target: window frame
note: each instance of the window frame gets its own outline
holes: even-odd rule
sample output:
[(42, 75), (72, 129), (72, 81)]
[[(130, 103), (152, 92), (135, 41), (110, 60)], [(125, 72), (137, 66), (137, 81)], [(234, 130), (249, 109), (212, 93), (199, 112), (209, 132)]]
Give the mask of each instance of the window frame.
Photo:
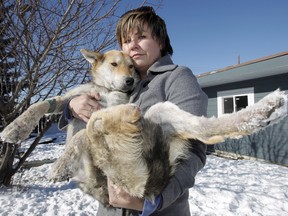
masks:
[[(251, 92), (251, 90), (242, 91), (244, 92), (240, 94), (241, 90), (239, 91), (234, 90), (222, 92), (218, 92), (217, 101), (217, 112), (218, 116), (220, 116), (225, 115), (224, 110), (224, 100), (227, 98), (233, 98), (233, 113), (234, 113), (236, 108), (236, 104), (235, 102), (237, 97), (247, 96), (247, 104), (248, 102), (247, 108), (255, 103), (254, 94), (254, 88)], [(225, 113), (228, 114), (230, 113)]]

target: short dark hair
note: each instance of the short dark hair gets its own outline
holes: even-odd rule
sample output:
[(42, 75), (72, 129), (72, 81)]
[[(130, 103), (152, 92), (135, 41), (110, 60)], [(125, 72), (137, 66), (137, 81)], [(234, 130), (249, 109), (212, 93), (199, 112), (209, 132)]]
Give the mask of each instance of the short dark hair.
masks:
[(170, 40), (167, 31), (165, 21), (161, 17), (157, 15), (152, 7), (147, 6), (143, 6), (132, 10), (130, 10), (123, 14), (118, 22), (116, 29), (116, 36), (119, 44), (122, 49), (123, 41), (127, 38), (129, 33), (135, 28), (141, 33), (143, 31), (143, 27), (146, 23), (150, 29), (152, 33), (152, 37), (159, 42), (162, 48), (161, 51), (162, 56), (169, 54), (172, 55), (173, 53), (173, 49), (170, 43)]

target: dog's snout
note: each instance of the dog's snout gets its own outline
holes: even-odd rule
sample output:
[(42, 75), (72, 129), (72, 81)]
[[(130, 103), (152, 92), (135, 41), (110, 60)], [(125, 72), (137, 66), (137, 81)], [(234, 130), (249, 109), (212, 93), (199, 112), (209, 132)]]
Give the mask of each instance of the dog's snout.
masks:
[(134, 83), (134, 79), (130, 77), (128, 78), (126, 78), (126, 85), (128, 86), (132, 86)]

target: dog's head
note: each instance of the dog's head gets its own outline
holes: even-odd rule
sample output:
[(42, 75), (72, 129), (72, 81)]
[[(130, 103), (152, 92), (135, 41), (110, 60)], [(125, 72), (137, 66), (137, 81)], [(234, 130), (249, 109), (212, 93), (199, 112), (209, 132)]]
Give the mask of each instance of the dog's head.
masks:
[(121, 51), (113, 50), (107, 52), (102, 54), (81, 49), (80, 51), (85, 58), (92, 66), (91, 73), (93, 78), (93, 82), (101, 86), (106, 88), (111, 91), (115, 90), (125, 92), (131, 91), (139, 80), (139, 77), (135, 70), (133, 64), (133, 60), (126, 54)]
[[(112, 136), (116, 139), (120, 139), (120, 137), (125, 136), (126, 138), (132, 136), (130, 137), (135, 137), (135, 135), (140, 134), (141, 128), (140, 117), (141, 119), (141, 113), (140, 108), (132, 104), (124, 104), (102, 109), (101, 109), (93, 113), (87, 125), (87, 133), (91, 141), (92, 140), (97, 139), (104, 136)], [(124, 143), (124, 138), (123, 141)]]

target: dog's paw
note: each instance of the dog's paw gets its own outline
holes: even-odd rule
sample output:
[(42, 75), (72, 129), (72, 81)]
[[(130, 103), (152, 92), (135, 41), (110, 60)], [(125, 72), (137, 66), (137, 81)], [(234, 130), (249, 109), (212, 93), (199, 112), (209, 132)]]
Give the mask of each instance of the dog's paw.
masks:
[(250, 126), (264, 127), (268, 125), (268, 124), (275, 123), (282, 119), (283, 117), (287, 116), (288, 111), (287, 108), (287, 96), (284, 91), (276, 90), (266, 96), (254, 105), (250, 107), (248, 107), (247, 111), (243, 111), (243, 112), (247, 117), (249, 120)]
[(17, 142), (25, 140), (30, 134), (37, 125), (38, 125), (39, 121), (44, 114), (49, 110), (50, 106), (49, 102), (45, 101), (41, 102), (39, 102), (31, 106), (22, 114), (6, 127), (3, 131), (1, 135), (2, 140), (6, 142), (13, 143), (17, 143)]
[[(284, 91), (280, 91), (279, 89), (271, 93), (258, 102), (260, 102), (260, 106), (267, 106), (267, 108), (264, 113), (263, 112), (265, 118), (267, 118), (266, 121), (271, 122), (277, 121), (283, 117), (287, 116), (288, 112), (288, 95), (286, 95)], [(263, 105), (262, 103), (263, 101)]]
[(61, 163), (58, 161), (56, 161), (52, 166), (50, 171), (49, 173), (49, 177), (50, 181), (57, 182), (68, 181), (72, 176), (73, 175), (71, 171), (65, 164)]
[(1, 139), (6, 142), (11, 143), (17, 143), (26, 139), (30, 134), (33, 130), (35, 128), (36, 124), (30, 124), (31, 122), (28, 123), (28, 122), (21, 121), (21, 119), (16, 119), (3, 130), (1, 134)]
[(70, 181), (68, 180), (70, 179), (73, 177), (69, 175), (64, 175), (61, 173), (57, 173), (59, 174), (52, 174), (49, 176), (49, 180), (55, 183), (56, 182)]

